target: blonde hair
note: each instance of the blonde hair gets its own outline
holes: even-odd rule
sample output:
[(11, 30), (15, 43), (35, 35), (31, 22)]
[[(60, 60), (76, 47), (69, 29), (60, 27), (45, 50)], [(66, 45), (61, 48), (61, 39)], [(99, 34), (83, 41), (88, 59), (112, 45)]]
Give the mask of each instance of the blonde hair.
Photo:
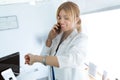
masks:
[(66, 1), (68, 2), (65, 2), (59, 6), (57, 10), (57, 14), (56, 17), (58, 17), (61, 10), (64, 10), (69, 16), (70, 17), (74, 20), (77, 18), (79, 18), (79, 20), (76, 25), (76, 28), (78, 32), (81, 32), (81, 24), (80, 13), (79, 6), (76, 4), (70, 1)]

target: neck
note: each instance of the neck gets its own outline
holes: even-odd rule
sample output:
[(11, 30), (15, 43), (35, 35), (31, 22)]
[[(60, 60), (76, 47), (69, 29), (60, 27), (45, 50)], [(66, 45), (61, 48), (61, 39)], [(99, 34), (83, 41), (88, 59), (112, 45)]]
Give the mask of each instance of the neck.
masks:
[(72, 33), (73, 29), (71, 30), (70, 30), (63, 32), (63, 34), (61, 40), (63, 41)]
[(66, 31), (63, 33), (63, 36), (69, 36), (70, 34), (73, 30), (74, 29)]

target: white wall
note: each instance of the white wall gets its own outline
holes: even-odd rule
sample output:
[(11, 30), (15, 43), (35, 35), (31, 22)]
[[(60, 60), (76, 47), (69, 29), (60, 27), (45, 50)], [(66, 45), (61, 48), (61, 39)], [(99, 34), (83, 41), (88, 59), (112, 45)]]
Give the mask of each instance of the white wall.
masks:
[[(19, 28), (15, 29), (5, 30), (0, 31), (0, 57), (19, 51), (21, 56), (20, 57), (20, 64), (22, 68), (22, 69), (27, 71), (33, 68), (31, 65), (31, 67), (24, 65), (24, 55), (29, 52), (32, 53), (36, 54), (40, 54), (41, 49), (43, 44), (42, 44), (37, 41), (37, 37), (39, 36), (41, 37), (43, 41), (44, 36), (46, 36), (48, 34), (49, 30), (56, 22), (56, 5), (53, 5), (52, 1), (47, 3), (40, 3), (35, 6), (27, 4), (18, 4), (8, 5), (0, 6), (0, 17), (7, 16), (15, 15), (17, 16)], [(47, 70), (43, 70), (45, 69), (41, 64), (37, 65), (34, 64), (34, 68), (39, 66), (39, 69), (41, 69), (41, 73), (45, 75), (47, 74)]]

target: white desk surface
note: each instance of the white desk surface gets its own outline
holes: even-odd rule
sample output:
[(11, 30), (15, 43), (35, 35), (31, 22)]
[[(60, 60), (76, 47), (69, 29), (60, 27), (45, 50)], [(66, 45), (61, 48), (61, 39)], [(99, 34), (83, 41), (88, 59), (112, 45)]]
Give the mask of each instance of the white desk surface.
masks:
[(18, 77), (17, 75), (17, 80), (47, 80), (47, 76), (46, 72), (47, 74), (47, 69), (45, 69), (39, 66), (39, 67), (34, 66), (32, 67), (24, 67), (24, 70), (23, 67), (21, 70), (20, 68), (20, 73)]

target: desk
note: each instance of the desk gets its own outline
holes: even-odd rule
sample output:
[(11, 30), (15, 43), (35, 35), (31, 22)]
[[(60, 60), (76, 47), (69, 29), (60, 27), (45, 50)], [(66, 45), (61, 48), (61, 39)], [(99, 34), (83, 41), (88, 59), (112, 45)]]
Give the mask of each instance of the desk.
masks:
[(20, 74), (21, 75), (17, 76), (17, 80), (32, 80), (30, 79), (35, 80), (47, 80), (48, 79), (47, 76), (42, 76), (40, 72), (41, 71), (34, 70), (36, 71), (32, 71), (24, 73), (20, 73)]
[[(32, 79), (32, 80), (47, 80), (48, 79), (46, 74), (41, 74), (43, 72), (44, 73), (45, 72), (45, 70), (47, 70), (47, 68), (46, 69), (44, 69), (45, 67), (41, 69), (39, 65), (38, 67), (34, 67), (34, 68), (29, 68), (31, 70), (27, 71), (26, 69), (28, 69), (29, 66), (26, 66), (26, 68), (25, 69), (21, 70), (20, 75), (17, 77), (17, 80), (31, 80)], [(88, 74), (89, 75), (89, 80), (102, 80), (102, 75), (100, 73), (97, 72), (97, 74), (96, 74), (96, 78), (93, 78), (90, 74)], [(85, 68), (85, 72), (88, 73), (88, 70), (89, 70), (88, 66)], [(42, 66), (42, 65), (41, 65)], [(42, 71), (41, 71), (42, 70)], [(27, 71), (27, 72), (26, 71)]]
[(47, 69), (49, 68), (45, 67), (42, 67), (42, 65), (39, 65), (27, 66), (28, 65), (24, 66), (21, 68), (20, 69), (20, 73), (18, 77), (17, 75), (17, 80), (45, 80), (49, 79), (47, 78), (47, 74), (45, 73), (47, 73)]

